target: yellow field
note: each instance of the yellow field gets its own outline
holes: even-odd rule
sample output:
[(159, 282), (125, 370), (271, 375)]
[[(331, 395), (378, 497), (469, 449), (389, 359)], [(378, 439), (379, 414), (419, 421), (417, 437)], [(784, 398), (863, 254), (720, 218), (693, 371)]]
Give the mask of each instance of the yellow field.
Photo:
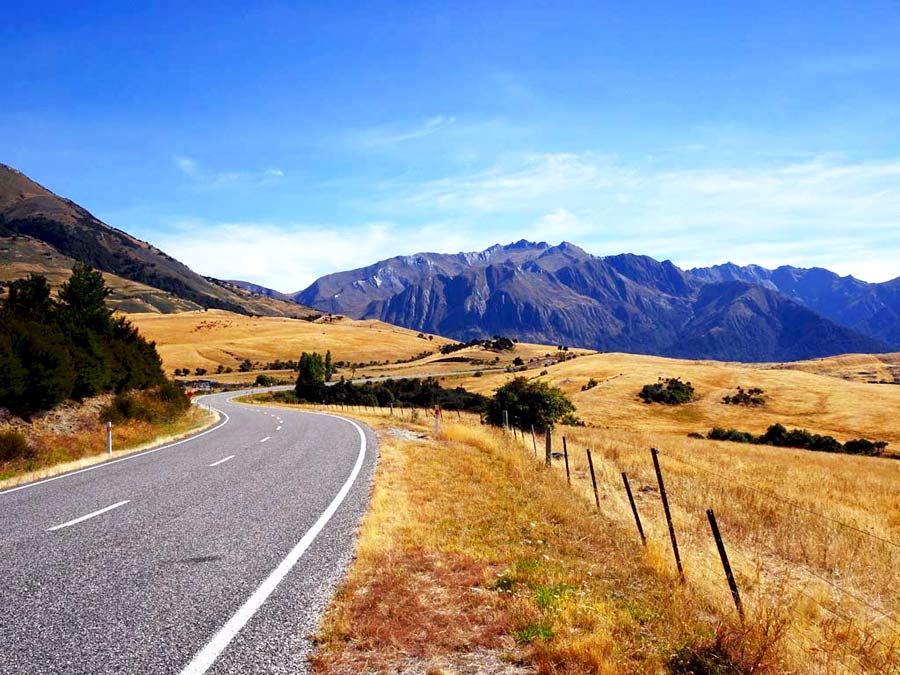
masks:
[(417, 337), (417, 332), (376, 321), (355, 321), (347, 319), (309, 321), (276, 317), (249, 317), (220, 310), (208, 310), (165, 315), (157, 314), (131, 314), (127, 315), (145, 337), (156, 342), (166, 371), (170, 373), (177, 368), (205, 368), (212, 374), (219, 365), (236, 369), (243, 359), (264, 363), (274, 360), (297, 360), (303, 351), (324, 353), (330, 349), (335, 361), (370, 363), (406, 359), (428, 351), (437, 351), (441, 345), (452, 341), (436, 336), (431, 339)]
[[(499, 661), (531, 663), (547, 673), (626, 673), (669, 672), (663, 665), (678, 652), (729, 658), (737, 670), (677, 670), (671, 671), (786, 674), (897, 673), (900, 659), (900, 461), (680, 438), (641, 429), (557, 428), (553, 448), (559, 450), (566, 435), (572, 486), (567, 487), (563, 462), (555, 458), (552, 474), (543, 469), (543, 438), (534, 454), (530, 432), (516, 439), (480, 425), (476, 416), (446, 414), (439, 443), (430, 440), (432, 426), (426, 410), (410, 428), (409, 413), (345, 411), (380, 429), (382, 456), (373, 504), (362, 531), (356, 564), (328, 614), (315, 662), (319, 672), (447, 672), (529, 672), (500, 669)], [(650, 452), (652, 445), (662, 448), (660, 458), (685, 573), (685, 585), (679, 584)], [(735, 574), (747, 619), (738, 620), (707, 520), (706, 509), (714, 509)], [(648, 542), (641, 547), (620, 474), (627, 470)], [(600, 508), (595, 506), (585, 449), (592, 449)]]
[[(760, 433), (776, 422), (847, 440), (860, 437), (889, 441), (888, 452), (900, 452), (900, 386), (843, 380), (863, 363), (896, 364), (896, 354), (873, 357), (846, 356), (795, 364), (750, 364), (690, 361), (621, 354), (596, 354), (515, 374), (500, 372), (447, 377), (444, 383), (488, 394), (516, 375), (543, 379), (567, 392), (587, 427), (558, 427), (554, 432), (554, 449), (562, 450), (562, 436), (567, 437), (573, 490), (590, 504), (594, 498), (585, 450), (592, 449), (602, 516), (638, 540), (620, 472), (627, 471), (649, 541), (643, 559), (661, 572), (674, 572), (674, 562), (649, 448), (658, 447), (689, 589), (714, 604), (720, 617), (735, 613), (705, 512), (714, 509), (752, 626), (772, 631), (781, 665), (767, 672), (818, 673), (900, 673), (900, 461), (688, 438), (690, 432), (706, 433), (715, 425)], [(683, 406), (647, 405), (635, 396), (642, 386), (660, 377), (679, 377), (694, 384), (698, 399)], [(724, 405), (720, 400), (739, 386), (763, 388), (766, 405), (759, 407)], [(530, 432), (517, 441), (521, 453), (533, 454)], [(581, 387), (593, 377), (599, 384), (585, 392)], [(604, 672), (603, 668), (588, 667), (574, 672)], [(449, 413), (447, 429), (460, 423)], [(543, 438), (537, 438), (539, 458), (543, 452)], [(563, 472), (562, 462), (554, 461), (556, 472)]]
[[(658, 439), (673, 437), (683, 438), (690, 432), (706, 433), (714, 426), (740, 429), (760, 434), (771, 424), (777, 423), (832, 435), (841, 441), (860, 437), (888, 441), (900, 453), (900, 386), (838, 380), (833, 377), (773, 366), (709, 361), (688, 361), (630, 354), (610, 353), (585, 356), (547, 368), (548, 374), (539, 378), (563, 390), (577, 407), (577, 416), (589, 423), (613, 430), (632, 431), (639, 430)], [(678, 377), (694, 385), (696, 401), (680, 406), (647, 405), (636, 396), (643, 385), (656, 382), (659, 377)], [(473, 391), (488, 394), (516, 375), (539, 377), (535, 369), (521, 373), (487, 373), (482, 377), (454, 378), (453, 382)], [(762, 388), (765, 406), (750, 407), (721, 404), (722, 397), (735, 392), (737, 386)], [(581, 389), (592, 377), (600, 383), (586, 392)]]

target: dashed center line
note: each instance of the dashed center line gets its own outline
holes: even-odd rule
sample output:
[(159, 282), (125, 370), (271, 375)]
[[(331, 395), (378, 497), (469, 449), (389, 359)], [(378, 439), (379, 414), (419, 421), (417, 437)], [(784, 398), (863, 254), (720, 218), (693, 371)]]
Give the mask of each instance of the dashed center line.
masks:
[(210, 464), (209, 467), (214, 467), (226, 462), (235, 457), (235, 455), (231, 455), (231, 456), (226, 457), (215, 462)]
[(282, 426), (278, 426), (277, 428), (276, 426), (276, 431), (280, 431), (282, 428)]
[(268, 441), (272, 437), (266, 437), (262, 439), (261, 438), (260, 442), (263, 443)]
[(47, 529), (48, 532), (57, 530), (71, 526), (82, 522), (129, 503), (131, 500), (124, 500), (88, 514), (64, 523), (48, 528)]

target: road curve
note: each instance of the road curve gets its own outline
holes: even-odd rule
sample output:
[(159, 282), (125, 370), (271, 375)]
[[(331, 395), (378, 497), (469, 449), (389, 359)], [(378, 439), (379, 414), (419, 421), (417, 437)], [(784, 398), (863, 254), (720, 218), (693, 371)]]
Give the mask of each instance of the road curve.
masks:
[(78, 472), (0, 492), (0, 673), (302, 673), (307, 671), (308, 639), (351, 558), (355, 532), (367, 504), (378, 446), (372, 431), (349, 419), (303, 411), (237, 404), (233, 392), (205, 397), (202, 401), (224, 413), (218, 426), (201, 436)]

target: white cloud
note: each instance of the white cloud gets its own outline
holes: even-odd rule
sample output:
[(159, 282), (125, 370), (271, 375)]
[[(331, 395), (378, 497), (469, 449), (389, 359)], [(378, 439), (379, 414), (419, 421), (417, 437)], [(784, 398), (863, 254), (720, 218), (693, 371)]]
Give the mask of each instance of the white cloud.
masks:
[(852, 162), (835, 158), (790, 159), (766, 167), (679, 169), (624, 164), (610, 157), (591, 153), (548, 153), (508, 157), (490, 169), (418, 183), (385, 183), (376, 185), (377, 196), (366, 201), (363, 210), (378, 216), (356, 218), (363, 224), (189, 223), (154, 242), (202, 273), (223, 278), (243, 278), (284, 291), (300, 290), (323, 274), (364, 266), (388, 257), (422, 251), (453, 252), (478, 249), (523, 238), (554, 243), (567, 239), (598, 255), (630, 252), (670, 259), (683, 268), (731, 261), (742, 264), (821, 266), (873, 282), (900, 276), (900, 161)]

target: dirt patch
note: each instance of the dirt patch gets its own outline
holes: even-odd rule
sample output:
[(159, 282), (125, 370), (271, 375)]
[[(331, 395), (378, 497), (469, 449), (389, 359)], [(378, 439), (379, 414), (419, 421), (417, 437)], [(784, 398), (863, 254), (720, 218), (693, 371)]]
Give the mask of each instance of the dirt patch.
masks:
[(466, 555), (415, 549), (382, 556), (371, 568), (371, 574), (340, 591), (346, 604), (341, 624), (349, 629), (340, 635), (343, 648), (339, 651), (319, 652), (313, 660), (318, 673), (384, 672), (397, 673), (455, 672), (512, 673), (529, 672), (503, 659), (501, 655), (516, 646), (508, 637), (510, 629), (508, 615), (497, 606), (495, 590), (486, 586), (486, 568)]
[(401, 440), (414, 441), (420, 440), (426, 438), (427, 434), (416, 432), (406, 429), (393, 427), (395, 428), (390, 428), (385, 431), (387, 435)]

